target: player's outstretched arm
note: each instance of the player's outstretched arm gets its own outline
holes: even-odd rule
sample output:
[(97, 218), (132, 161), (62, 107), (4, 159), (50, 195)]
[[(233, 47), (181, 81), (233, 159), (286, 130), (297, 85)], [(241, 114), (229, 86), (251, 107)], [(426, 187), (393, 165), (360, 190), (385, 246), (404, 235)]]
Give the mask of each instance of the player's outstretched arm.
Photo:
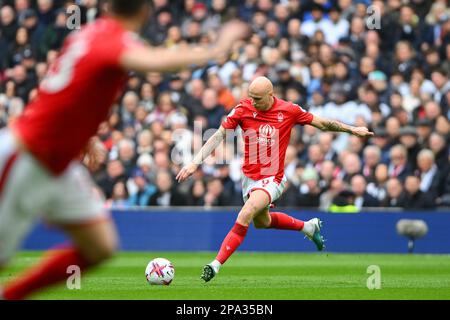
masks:
[(212, 47), (206, 47), (202, 46), (172, 49), (157, 48), (145, 47), (147, 46), (128, 48), (122, 55), (120, 59), (120, 63), (123, 68), (127, 70), (131, 70), (139, 72), (146, 72), (155, 71), (159, 72), (166, 71), (171, 71), (195, 65), (204, 65), (212, 60), (216, 60), (229, 53), (234, 43), (238, 40), (245, 38), (249, 32), (248, 26), (244, 23), (236, 20), (227, 23), (220, 29), (217, 40)]
[(180, 182), (184, 181), (196, 171), (198, 167), (217, 147), (221, 143), (225, 136), (225, 127), (221, 126), (207, 141), (200, 150), (194, 157), (191, 163), (183, 167), (180, 171), (176, 177), (176, 181)]
[(345, 124), (339, 121), (319, 117), (314, 115), (312, 120), (311, 125), (323, 131), (346, 132), (354, 135), (360, 137), (370, 137), (374, 135), (374, 133), (369, 131), (367, 127), (356, 127)]

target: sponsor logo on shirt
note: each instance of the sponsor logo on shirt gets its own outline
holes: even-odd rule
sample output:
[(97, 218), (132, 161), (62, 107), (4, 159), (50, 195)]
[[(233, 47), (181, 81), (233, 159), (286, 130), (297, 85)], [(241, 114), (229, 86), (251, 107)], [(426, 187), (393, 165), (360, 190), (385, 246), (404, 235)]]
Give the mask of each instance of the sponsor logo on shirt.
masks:
[(264, 124), (259, 127), (259, 135), (258, 140), (259, 144), (264, 145), (273, 146), (275, 142), (274, 135), (275, 137), (276, 131), (277, 130), (275, 127), (268, 124)]

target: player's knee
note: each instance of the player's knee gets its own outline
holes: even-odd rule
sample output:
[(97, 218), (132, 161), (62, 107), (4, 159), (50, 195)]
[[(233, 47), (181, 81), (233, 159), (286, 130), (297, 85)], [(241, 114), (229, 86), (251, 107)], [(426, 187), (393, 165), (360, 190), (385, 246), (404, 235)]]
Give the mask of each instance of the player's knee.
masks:
[(241, 224), (246, 225), (248, 226), (253, 219), (257, 211), (253, 209), (250, 207), (244, 207), (240, 212), (238, 216), (238, 222)]
[(118, 246), (118, 242), (116, 238), (111, 237), (111, 238), (102, 240), (97, 243), (93, 243), (90, 250), (86, 250), (84, 253), (87, 260), (92, 264), (97, 264), (102, 262), (112, 257), (117, 250)]
[(114, 236), (103, 243), (102, 245), (99, 249), (103, 260), (108, 259), (114, 255), (118, 248), (118, 240), (116, 236)]
[(253, 223), (255, 228), (258, 229), (266, 229), (270, 227), (270, 223), (267, 221), (258, 220), (254, 220)]
[(265, 229), (269, 227), (264, 223), (259, 221), (258, 221), (254, 221), (253, 223), (255, 228), (258, 229)]

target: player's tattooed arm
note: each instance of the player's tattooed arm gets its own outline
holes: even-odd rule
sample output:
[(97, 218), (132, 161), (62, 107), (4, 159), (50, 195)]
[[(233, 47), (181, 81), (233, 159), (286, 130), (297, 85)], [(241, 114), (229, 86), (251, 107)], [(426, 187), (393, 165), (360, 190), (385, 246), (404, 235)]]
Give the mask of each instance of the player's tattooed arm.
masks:
[(323, 118), (314, 115), (311, 125), (323, 131), (344, 132), (352, 134), (359, 137), (368, 137), (373, 136), (373, 133), (369, 131), (366, 127), (356, 127), (345, 124), (339, 121)]
[(224, 139), (225, 135), (225, 130), (226, 129), (221, 126), (220, 127), (207, 141), (200, 150), (194, 157), (192, 161), (193, 164), (199, 165), (213, 152), (222, 141)]
[(185, 180), (195, 172), (200, 164), (218, 147), (225, 137), (225, 132), (226, 134), (225, 128), (221, 126), (207, 141), (200, 150), (194, 157), (191, 163), (183, 167), (177, 175), (176, 179), (179, 183)]
[(320, 124), (316, 127), (323, 131), (344, 132), (351, 133), (351, 127), (345, 124), (335, 120), (331, 120), (325, 119), (322, 121), (318, 123)]

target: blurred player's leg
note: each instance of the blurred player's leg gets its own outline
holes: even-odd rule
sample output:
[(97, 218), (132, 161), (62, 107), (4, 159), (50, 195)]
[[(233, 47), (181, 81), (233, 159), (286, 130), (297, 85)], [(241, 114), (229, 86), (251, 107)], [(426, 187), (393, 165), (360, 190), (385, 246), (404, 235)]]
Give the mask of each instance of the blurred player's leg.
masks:
[(105, 219), (89, 224), (77, 226), (78, 225), (73, 226), (69, 225), (62, 227), (70, 236), (73, 240), (74, 244), (78, 247), (83, 256), (89, 264), (97, 264), (112, 256), (116, 250), (118, 245), (118, 238), (115, 226), (111, 219)]
[(219, 252), (214, 261), (204, 267), (204, 269), (201, 278), (207, 282), (211, 280), (218, 272), (220, 267), (233, 253), (243, 241), (246, 235), (249, 225), (256, 215), (270, 204), (270, 199), (267, 193), (262, 190), (256, 190), (251, 193), (249, 198), (245, 203), (239, 214), (235, 224), (223, 241)]
[(72, 237), (75, 245), (73, 246), (51, 250), (47, 253), (39, 264), (26, 270), (19, 276), (4, 287), (3, 295), (5, 299), (17, 300), (25, 298), (30, 294), (40, 289), (67, 279), (69, 266), (78, 266), (82, 272), (90, 267), (94, 266), (111, 256), (115, 251), (117, 244), (117, 237), (113, 223), (109, 220), (103, 220), (91, 224), (76, 226), (66, 226), (62, 228)]
[[(13, 181), (10, 183), (5, 203), (18, 199), (24, 214), (7, 214), (13, 210), (0, 210), (0, 218), (15, 219), (0, 234), (0, 240), (3, 234), (7, 236), (11, 233), (10, 228), (16, 230), (12, 233), (16, 238), (3, 237), (7, 250), (0, 249), (0, 259), (3, 253), (7, 259), (20, 242), (36, 216), (36, 212), (45, 212), (44, 217), (50, 222), (62, 227), (74, 241), (74, 246), (49, 251), (38, 265), (30, 268), (4, 287), (3, 296), (7, 299), (21, 299), (38, 290), (68, 278), (67, 268), (72, 265), (76, 265), (82, 270), (99, 263), (110, 256), (114, 251), (117, 244), (116, 232), (113, 224), (103, 207), (103, 199), (93, 192), (93, 183), (86, 170), (80, 165), (75, 163), (68, 168), (65, 173), (57, 177), (47, 174), (34, 159), (24, 153), (18, 162)], [(20, 197), (25, 192), (29, 197)], [(18, 233), (17, 227), (24, 225)]]
[(37, 188), (29, 181), (41, 181), (42, 175), (38, 172), (32, 171), (32, 165), (27, 157), (19, 150), (13, 137), (8, 129), (0, 130), (0, 235), (0, 268), (4, 267), (9, 261), (36, 219), (36, 215), (28, 210), (31, 204), (36, 210), (40, 210), (45, 200), (43, 196), (41, 199), (35, 199), (33, 194), (40, 193), (46, 193), (47, 189), (45, 187)]

